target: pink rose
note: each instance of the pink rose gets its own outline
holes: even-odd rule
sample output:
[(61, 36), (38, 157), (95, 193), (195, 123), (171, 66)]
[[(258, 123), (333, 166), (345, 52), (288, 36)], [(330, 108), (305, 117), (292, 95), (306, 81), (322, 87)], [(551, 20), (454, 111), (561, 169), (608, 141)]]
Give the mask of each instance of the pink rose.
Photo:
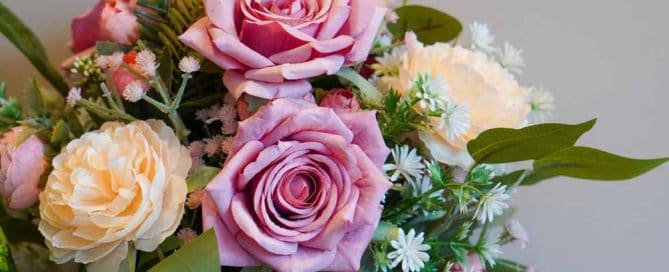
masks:
[(361, 110), (361, 104), (359, 100), (356, 95), (352, 91), (343, 89), (336, 89), (329, 91), (323, 99), (320, 104), (321, 107), (326, 107), (331, 108), (335, 110), (335, 112), (356, 112)]
[(266, 263), (278, 271), (354, 271), (359, 269), (362, 254), (368, 245), (377, 226), (382, 212), (381, 199), (391, 185), (380, 169), (389, 152), (384, 143), (373, 112), (344, 113), (336, 114), (333, 110), (300, 100), (280, 99), (269, 103), (248, 119), (240, 123), (231, 154), (222, 171), (205, 187), (209, 195), (203, 199), (203, 224), (205, 228), (215, 228), (218, 240), (221, 266), (254, 266)]
[(90, 10), (81, 16), (73, 19), (71, 26), (73, 38), (71, 48), (74, 53), (78, 53), (92, 47), (94, 47), (97, 41), (111, 41), (127, 45), (131, 45), (138, 37), (138, 23), (134, 11), (136, 0), (101, 0)]
[(311, 91), (311, 86), (305, 79), (326, 74), (334, 74), (343, 66), (349, 66), (365, 60), (370, 50), (377, 31), (383, 20), (385, 9), (380, 7), (377, 0), (205, 0), (206, 17), (198, 21), (185, 33), (180, 37), (181, 41), (224, 69), (224, 84), (238, 98), (244, 93), (268, 99), (283, 98), (299, 98)]
[(38, 200), (38, 196), (40, 191), (38, 187), (41, 177), (47, 167), (47, 163), (44, 154), (44, 143), (37, 137), (33, 135), (17, 146), (17, 139), (24, 129), (17, 127), (3, 135), (2, 139), (0, 139), (0, 194), (5, 197), (8, 203), (8, 207), (15, 210), (25, 209), (33, 206)]

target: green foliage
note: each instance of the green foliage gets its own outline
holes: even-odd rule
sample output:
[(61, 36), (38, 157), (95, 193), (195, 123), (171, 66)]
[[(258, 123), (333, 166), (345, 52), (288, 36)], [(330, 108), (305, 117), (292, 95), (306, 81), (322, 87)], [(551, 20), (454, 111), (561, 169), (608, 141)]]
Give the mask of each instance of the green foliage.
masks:
[(377, 104), (382, 100), (382, 95), (369, 81), (362, 77), (359, 73), (354, 70), (350, 68), (342, 68), (336, 75), (340, 77), (349, 81), (354, 84), (357, 88), (359, 92), (357, 94), (360, 98), (364, 100), (369, 100), (372, 104)]
[(496, 261), (496, 265), (489, 271), (494, 272), (522, 272), (526, 271), (527, 267), (523, 265), (509, 260), (503, 259), (497, 259)]
[(13, 259), (10, 251), (9, 244), (9, 243), (1, 227), (0, 230), (0, 271), (4, 271), (11, 272), (15, 271), (15, 268), (13, 263)]
[(10, 10), (0, 1), (0, 32), (21, 51), (24, 55), (51, 85), (63, 94), (67, 94), (68, 87), (56, 68), (52, 66), (42, 45), (32, 31)]
[(220, 172), (220, 168), (204, 166), (195, 170), (190, 176), (187, 181), (188, 189), (189, 193), (203, 188)]
[(6, 88), (4, 82), (0, 82), (0, 133), (3, 133), (16, 126), (23, 116), (22, 111), (20, 104), (16, 99), (7, 97)]
[(43, 116), (60, 117), (65, 104), (63, 97), (59, 94), (48, 88), (44, 88), (40, 87), (35, 79), (31, 79), (24, 90), (24, 94), (27, 100), (29, 108), (38, 116)]
[(534, 162), (534, 169), (530, 175), (523, 180), (523, 185), (530, 185), (546, 179), (558, 176), (564, 176), (585, 179), (613, 181), (630, 179), (643, 174), (669, 161), (669, 158), (650, 159), (646, 160), (634, 159), (624, 157), (587, 147), (571, 147), (551, 154)]
[(574, 145), (578, 139), (595, 125), (596, 120), (592, 120), (584, 123), (575, 125), (555, 124), (543, 124), (531, 126), (520, 129), (499, 128), (488, 130), (480, 134), (476, 139), (469, 142), (467, 146), (469, 152), (477, 163), (503, 163), (530, 160), (540, 158), (554, 152)]
[(463, 30), (462, 24), (454, 17), (441, 11), (429, 7), (413, 5), (396, 8), (399, 18), (396, 23), (392, 23), (388, 24), (388, 29), (394, 36), (396, 40), (403, 40), (405, 33), (410, 31), (416, 33), (418, 39), (422, 42), (429, 45), (438, 42), (448, 42), (457, 38)]
[(217, 239), (214, 230), (212, 229), (200, 235), (188, 244), (187, 244), (149, 270), (149, 272), (167, 272), (172, 271), (177, 272), (219, 271), (220, 269)]

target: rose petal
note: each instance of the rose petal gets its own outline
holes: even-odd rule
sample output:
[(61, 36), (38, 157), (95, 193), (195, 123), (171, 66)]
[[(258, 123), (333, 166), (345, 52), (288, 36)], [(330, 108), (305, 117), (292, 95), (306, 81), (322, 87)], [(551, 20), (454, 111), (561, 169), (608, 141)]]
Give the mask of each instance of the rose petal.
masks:
[[(353, 65), (366, 60), (372, 47), (375, 37), (383, 20), (386, 9), (382, 8), (376, 8), (374, 13), (365, 30), (357, 36), (355, 36), (356, 42), (351, 51), (346, 57), (347, 60), (346, 65)], [(357, 2), (366, 1), (368, 0), (357, 0)]]
[(274, 269), (281, 272), (319, 271), (324, 269), (327, 265), (331, 263), (335, 256), (335, 251), (324, 251), (316, 249), (312, 249), (307, 247), (299, 247), (295, 253), (290, 255), (280, 255), (272, 254), (266, 251), (251, 239), (245, 236), (238, 236), (237, 241), (245, 248), (251, 252), (254, 252), (255, 256), (264, 263), (268, 264)]
[(328, 15), (328, 19), (322, 24), (316, 39), (320, 40), (331, 39), (337, 35), (347, 21), (351, 12), (351, 8), (347, 4), (348, 1), (344, 0), (335, 0), (329, 14)]
[(374, 219), (373, 224), (365, 225), (358, 229), (353, 231), (349, 231), (338, 244), (335, 257), (334, 259), (325, 270), (330, 271), (358, 271), (360, 268), (360, 264), (362, 257), (370, 242), (377, 227), (382, 211), (381, 207), (374, 210), (369, 210), (365, 212), (368, 213), (373, 214)]
[(242, 22), (242, 28), (239, 39), (243, 44), (247, 45), (252, 49), (264, 56), (269, 56), (294, 48), (301, 46), (308, 43), (317, 41), (312, 37), (298, 30), (294, 29), (290, 26), (274, 21), (253, 22), (246, 20)]
[(235, 35), (228, 33), (217, 28), (210, 28), (209, 31), (214, 44), (219, 51), (231, 57), (250, 68), (262, 68), (274, 65), (271, 61), (262, 55), (250, 48), (239, 40)]
[(71, 25), (72, 39), (73, 37), (72, 43), (70, 47), (73, 52), (77, 53), (95, 46), (96, 42), (101, 39), (101, 36), (99, 23), (102, 11), (106, 4), (106, 0), (100, 0), (93, 8), (82, 15), (73, 19)]
[(344, 59), (342, 56), (332, 55), (311, 60), (306, 62), (294, 64), (290, 63), (259, 69), (254, 69), (247, 71), (244, 75), (247, 79), (273, 83), (282, 83), (288, 80), (295, 80), (306, 79), (324, 74), (331, 75), (339, 71), (344, 63)]
[(241, 12), (236, 0), (205, 0), (204, 6), (207, 16), (215, 26), (228, 33), (236, 36), (237, 31), (236, 26), (236, 20), (241, 17)]
[(250, 80), (246, 79), (242, 74), (232, 70), (227, 70), (224, 74), (223, 81), (229, 92), (237, 99), (243, 95), (244, 93), (258, 97), (267, 99), (288, 98), (302, 98), (311, 92), (312, 88), (310, 83), (305, 80), (286, 81), (282, 83), (268, 83)]
[(208, 31), (212, 24), (209, 18), (206, 17), (199, 20), (189, 28), (186, 32), (179, 36), (179, 40), (189, 47), (195, 50), (214, 63), (224, 69), (242, 69), (246, 67), (233, 58), (219, 51), (214, 45)]
[(306, 62), (313, 57), (323, 56), (326, 54), (332, 54), (349, 48), (354, 44), (355, 40), (349, 36), (340, 36), (333, 39), (324, 40), (312, 42), (304, 45), (281, 52), (275, 54), (269, 57), (275, 64), (296, 63)]
[(382, 199), (386, 192), (392, 187), (392, 183), (388, 181), (387, 177), (374, 164), (359, 147), (355, 145), (351, 145), (351, 148), (358, 159), (358, 168), (361, 170), (363, 178), (355, 181), (354, 186), (360, 190), (360, 197), (356, 209), (354, 221), (349, 230), (354, 230), (365, 225), (372, 224), (379, 221), (373, 214), (368, 212), (374, 210), (379, 206)]
[(339, 113), (340, 118), (353, 133), (354, 135), (352, 143), (358, 145), (377, 166), (379, 169), (384, 164), (391, 150), (386, 145), (376, 119), (376, 112), (372, 111), (366, 112)]
[(341, 241), (348, 231), (348, 225), (353, 222), (355, 210), (358, 202), (359, 191), (355, 188), (346, 203), (346, 205), (329, 219), (327, 226), (322, 230), (320, 234), (313, 239), (309, 241), (301, 243), (301, 245), (326, 250), (333, 250)]

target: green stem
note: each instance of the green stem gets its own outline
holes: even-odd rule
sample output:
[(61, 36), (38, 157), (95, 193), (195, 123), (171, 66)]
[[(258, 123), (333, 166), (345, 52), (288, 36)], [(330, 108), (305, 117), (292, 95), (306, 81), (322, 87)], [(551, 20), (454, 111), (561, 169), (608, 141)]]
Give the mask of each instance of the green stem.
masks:
[[(111, 89), (111, 93), (113, 96), (121, 111), (124, 112), (125, 112), (125, 108), (122, 100), (120, 96), (120, 91), (122, 90), (117, 90), (115, 84), (110, 84)], [(106, 78), (112, 78), (111, 72), (107, 71), (105, 73)], [(106, 91), (109, 92), (109, 90)]]
[(188, 81), (192, 78), (192, 74), (183, 74), (183, 79), (175, 99), (170, 107), (176, 110), (180, 105), (187, 86)]
[(172, 111), (172, 108), (156, 100), (145, 94), (142, 98), (144, 100), (150, 104), (157, 108), (162, 112), (164, 113), (168, 113)]
[(156, 249), (156, 252), (158, 256), (160, 261), (164, 260), (165, 258), (165, 256), (163, 252), (161, 247), (159, 245)]
[(104, 96), (110, 106), (115, 110), (119, 112), (123, 112), (114, 100), (111, 93), (107, 87), (105, 83), (101, 83), (100, 86), (102, 88), (103, 92), (103, 98)]
[(174, 126), (175, 131), (179, 139), (183, 142), (187, 142), (187, 138), (190, 133), (190, 132), (186, 127), (183, 121), (180, 116), (176, 110), (172, 110), (168, 115), (169, 119), (170, 119)]
[(135, 121), (138, 119), (126, 113), (122, 113), (99, 105), (88, 100), (80, 100), (76, 103), (83, 107), (90, 112), (106, 120), (116, 120)]

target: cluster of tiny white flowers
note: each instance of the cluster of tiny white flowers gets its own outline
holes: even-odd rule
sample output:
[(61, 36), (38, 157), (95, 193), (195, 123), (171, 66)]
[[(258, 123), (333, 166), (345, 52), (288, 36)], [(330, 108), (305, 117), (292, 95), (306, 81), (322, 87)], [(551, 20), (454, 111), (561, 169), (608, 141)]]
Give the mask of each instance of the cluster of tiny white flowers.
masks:
[(140, 101), (143, 97), (146, 91), (144, 86), (141, 81), (137, 80), (134, 81), (128, 84), (123, 92), (123, 96), (127, 101), (132, 102), (136, 102)]
[(185, 73), (193, 73), (199, 71), (201, 67), (200, 62), (197, 58), (190, 56), (181, 59), (178, 66), (181, 71)]
[(123, 63), (124, 53), (119, 51), (117, 51), (111, 55), (107, 55), (99, 56), (96, 59), (96, 64), (101, 68), (106, 70), (120, 67)]
[(500, 246), (497, 240), (490, 239), (489, 237), (484, 237), (484, 240), (479, 252), (481, 257), (486, 260), (489, 265), (490, 263), (490, 267), (495, 265), (495, 259), (502, 255), (502, 250), (501, 252)]
[(148, 50), (142, 50), (137, 54), (136, 59), (137, 64), (147, 76), (153, 77), (156, 76), (157, 68), (158, 70), (159, 65), (156, 61), (156, 55), (152, 51)]
[(498, 55), (499, 63), (509, 71), (519, 74), (523, 74), (521, 68), (525, 66), (525, 62), (522, 55), (523, 51), (516, 48), (508, 42), (505, 42), (503, 49), (500, 49)]
[(522, 72), (521, 68), (525, 66), (525, 62), (522, 55), (523, 51), (516, 48), (508, 42), (505, 42), (503, 48), (497, 48), (493, 45), (494, 41), (494, 37), (491, 33), (489, 27), (485, 24), (475, 22), (469, 27), (472, 35), (472, 40), (471, 47), (479, 51), (487, 54), (494, 58), (505, 68), (509, 71), (520, 75)]
[(189, 243), (197, 237), (197, 233), (192, 229), (187, 227), (178, 231), (176, 237), (185, 244), (187, 244)]
[(377, 57), (376, 62), (370, 66), (376, 76), (388, 76), (395, 77), (399, 75), (402, 66), (406, 58), (406, 50), (402, 48), (398, 48), (386, 53), (382, 57)]
[(394, 163), (389, 163), (384, 165), (383, 168), (386, 172), (392, 172), (389, 179), (394, 182), (398, 180), (399, 176), (401, 175), (408, 181), (418, 180), (422, 178), (425, 167), (423, 163), (423, 158), (417, 154), (417, 150), (405, 145), (399, 146), (399, 145), (391, 150), (391, 153)]
[(78, 87), (74, 87), (69, 90), (66, 100), (67, 104), (72, 107), (75, 106), (78, 101), (82, 99), (82, 89)]

